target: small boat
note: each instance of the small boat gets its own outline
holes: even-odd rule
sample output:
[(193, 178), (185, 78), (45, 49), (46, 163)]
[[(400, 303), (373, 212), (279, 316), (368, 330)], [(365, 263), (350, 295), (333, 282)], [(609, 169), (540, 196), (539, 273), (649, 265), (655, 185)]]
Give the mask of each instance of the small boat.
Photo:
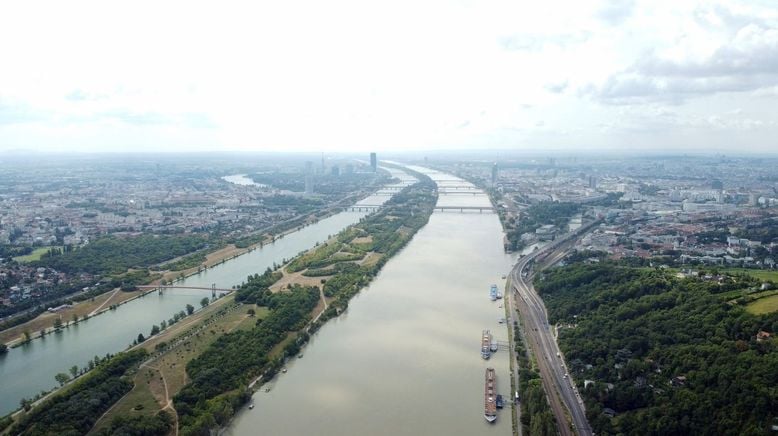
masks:
[(302, 358), (303, 356), (303, 355), (301, 352), (298, 356), (298, 358)]
[(254, 408), (254, 404), (252, 402), (248, 407), (250, 410)]
[(502, 409), (504, 406), (504, 401), (502, 395), (498, 394), (496, 397), (496, 406), (498, 409)]
[(287, 373), (287, 368), (283, 368), (282, 371), (282, 373)]
[(265, 392), (267, 393), (270, 392), (270, 388), (265, 388)]

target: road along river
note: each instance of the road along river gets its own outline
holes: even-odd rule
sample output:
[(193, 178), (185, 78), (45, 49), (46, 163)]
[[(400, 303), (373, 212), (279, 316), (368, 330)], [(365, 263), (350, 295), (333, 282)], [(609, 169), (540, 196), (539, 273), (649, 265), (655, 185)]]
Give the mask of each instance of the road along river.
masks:
[[(351, 301), (347, 312), (323, 325), (303, 351), (304, 356), (287, 362), (288, 372), (269, 382), (253, 396), (254, 408), (241, 410), (226, 433), (230, 435), (278, 434), (301, 435), (438, 435), (512, 434), (510, 404), (500, 412), (496, 423), (489, 425), (484, 418), (484, 372), (488, 366), (496, 368), (498, 392), (510, 399), (509, 357), (504, 347), (486, 361), (479, 356), (482, 329), (490, 329), (498, 341), (507, 342), (507, 328), (497, 320), (503, 316), (502, 301), (489, 301), (489, 287), (493, 282), (503, 289), (502, 275), (510, 269), (511, 257), (503, 252), (501, 225), (496, 214), (489, 212), (446, 210), (434, 212), (429, 221), (405, 248), (387, 263), (374, 281)], [(440, 191), (457, 191), (439, 197), (438, 206), (491, 206), (484, 192), (448, 187), (471, 185), (450, 175), (412, 166), (437, 181)]]
[[(165, 291), (163, 295), (152, 293), (70, 327), (10, 350), (7, 354), (0, 355), (0, 417), (19, 407), (20, 398), (30, 398), (42, 390), (48, 390), (56, 386), (55, 375), (60, 372), (66, 373), (73, 364), (82, 367), (96, 355), (101, 356), (123, 350), (141, 333), (147, 336), (152, 326), (170, 318), (189, 304), (199, 308), (201, 298), (211, 296), (210, 291), (177, 289)], [(213, 283), (218, 288), (230, 288), (241, 283), (249, 275), (262, 272), (268, 267), (292, 257), (337, 233), (346, 227), (359, 221), (367, 212), (346, 211), (321, 220), (262, 247), (192, 276), (175, 284), (181, 286), (210, 287)], [(386, 169), (402, 181), (391, 187), (399, 187), (416, 180), (406, 173), (393, 169)], [(374, 195), (361, 200), (358, 204), (381, 204), (389, 199), (390, 195)], [(399, 192), (391, 189), (383, 194)]]

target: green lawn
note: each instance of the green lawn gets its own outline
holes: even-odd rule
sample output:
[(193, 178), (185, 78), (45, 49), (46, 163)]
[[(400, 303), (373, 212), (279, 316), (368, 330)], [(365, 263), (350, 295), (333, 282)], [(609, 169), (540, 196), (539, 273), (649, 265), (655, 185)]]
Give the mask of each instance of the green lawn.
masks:
[(752, 276), (761, 280), (767, 280), (772, 281), (778, 283), (778, 270), (764, 270), (756, 269), (734, 268), (727, 268), (719, 271), (731, 273), (744, 273)]
[(58, 246), (53, 247), (41, 247), (37, 248), (30, 254), (22, 256), (14, 257), (13, 259), (18, 262), (23, 263), (27, 263), (40, 260), (41, 256), (46, 253), (52, 248), (62, 249), (64, 247)]
[(778, 295), (773, 295), (768, 297), (762, 298), (750, 303), (746, 306), (746, 310), (751, 313), (757, 315), (769, 313), (776, 311), (778, 311)]

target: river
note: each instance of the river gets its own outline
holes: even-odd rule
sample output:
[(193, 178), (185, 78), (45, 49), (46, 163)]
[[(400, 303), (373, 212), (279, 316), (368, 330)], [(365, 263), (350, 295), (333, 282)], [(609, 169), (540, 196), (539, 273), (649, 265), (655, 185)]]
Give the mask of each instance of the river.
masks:
[[(210, 291), (186, 290), (178, 289), (165, 291), (162, 295), (152, 293), (120, 306), (114, 311), (110, 311), (62, 330), (13, 349), (0, 357), (0, 416), (19, 408), (19, 399), (32, 397), (38, 392), (51, 389), (57, 384), (53, 376), (60, 372), (68, 373), (68, 369), (74, 365), (82, 367), (95, 356), (124, 350), (140, 332), (147, 336), (152, 326), (170, 318), (189, 304), (199, 308), (199, 301), (205, 296), (211, 297)], [(278, 239), (274, 242), (185, 279), (175, 285), (187, 286), (227, 288), (240, 284), (250, 275), (263, 272), (266, 268), (285, 259), (289, 259), (355, 223), (368, 213), (364, 212), (345, 211), (321, 220)], [(381, 204), (391, 197), (380, 193), (393, 193), (398, 191), (380, 191), (375, 195), (371, 195), (356, 204)], [(388, 186), (401, 186), (416, 179), (404, 172), (394, 169), (384, 168), (401, 181)]]
[[(496, 341), (507, 342), (508, 329), (497, 321), (504, 316), (502, 301), (489, 301), (489, 286), (493, 283), (504, 289), (505, 282), (501, 277), (509, 270), (513, 257), (503, 252), (503, 232), (496, 213), (437, 211), (406, 247), (386, 264), (374, 281), (352, 300), (346, 313), (324, 325), (303, 350), (304, 356), (287, 361), (288, 372), (273, 379), (253, 396), (254, 408), (240, 411), (226, 434), (233, 436), (261, 434), (278, 435), (406, 435), (443, 434), (447, 435), (510, 434), (512, 430), (510, 404), (500, 411), (497, 423), (489, 425), (484, 418), (484, 371), (489, 366), (496, 368), (498, 391), (510, 401), (509, 353), (503, 348), (487, 361), (480, 357), (481, 329), (491, 329)], [(437, 181), (441, 192), (437, 206), (489, 206), (489, 200), (483, 192), (457, 189), (457, 194), (442, 194), (446, 187), (471, 185), (450, 175), (414, 167)]]

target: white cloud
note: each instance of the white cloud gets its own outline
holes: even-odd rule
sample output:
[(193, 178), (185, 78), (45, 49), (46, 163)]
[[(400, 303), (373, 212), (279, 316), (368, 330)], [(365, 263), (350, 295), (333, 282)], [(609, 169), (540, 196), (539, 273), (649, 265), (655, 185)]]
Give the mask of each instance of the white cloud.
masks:
[[(733, 1), (594, 0), (533, 2), (411, 1), (383, 2), (350, 0), (282, 2), (134, 2), (122, 4), (91, 1), (7, 2), (0, 5), (0, 148), (119, 150), (172, 149), (352, 150), (469, 147), (618, 147), (625, 135), (641, 135), (640, 141), (630, 137), (629, 144), (672, 140), (668, 127), (684, 131), (686, 148), (711, 140), (709, 117), (743, 117), (737, 122), (716, 122), (717, 129), (735, 132), (747, 125), (753, 147), (763, 147), (775, 132), (775, 115), (766, 109), (778, 99), (778, 8), (769, 2)], [(728, 114), (732, 107), (742, 108), (742, 114)]]

